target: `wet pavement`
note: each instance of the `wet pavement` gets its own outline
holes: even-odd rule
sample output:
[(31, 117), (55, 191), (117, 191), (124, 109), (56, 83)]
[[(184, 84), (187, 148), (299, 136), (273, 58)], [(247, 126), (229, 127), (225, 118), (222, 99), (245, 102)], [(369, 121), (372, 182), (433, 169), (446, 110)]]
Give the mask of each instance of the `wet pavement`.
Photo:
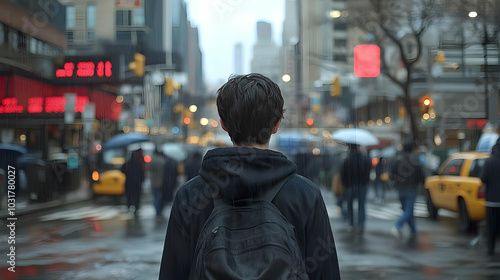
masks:
[[(16, 273), (9, 272), (4, 258), (0, 265), (1, 279), (79, 279), (83, 280), (140, 279), (157, 279), (167, 221), (156, 219), (150, 201), (144, 201), (138, 219), (122, 205), (113, 205), (112, 202), (100, 201), (96, 204), (86, 201), (18, 217), (16, 227)], [(440, 211), (440, 217), (436, 222), (426, 219), (425, 204), (420, 200), (416, 206), (418, 236), (410, 238), (406, 230), (404, 238), (397, 239), (391, 235), (390, 229), (400, 213), (400, 208), (395, 198), (395, 194), (388, 194), (388, 201), (384, 204), (369, 202), (367, 206), (367, 221), (364, 234), (349, 231), (338, 211), (332, 193), (325, 191), (324, 196), (335, 237), (342, 279), (500, 279), (500, 251), (497, 247), (497, 257), (487, 257), (484, 238), (479, 238), (479, 242), (474, 242), (475, 235), (462, 234), (458, 232), (458, 220), (455, 213)], [(8, 251), (8, 236), (3, 230), (0, 234), (0, 250), (4, 257)], [(165, 209), (165, 216), (168, 216), (169, 209)]]

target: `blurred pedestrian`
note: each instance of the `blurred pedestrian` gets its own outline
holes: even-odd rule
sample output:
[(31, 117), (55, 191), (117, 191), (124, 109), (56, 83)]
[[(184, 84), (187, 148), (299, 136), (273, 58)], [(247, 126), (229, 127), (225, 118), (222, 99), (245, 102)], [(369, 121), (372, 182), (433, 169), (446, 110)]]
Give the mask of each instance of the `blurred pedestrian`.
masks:
[(398, 192), (399, 199), (402, 207), (403, 213), (397, 221), (395, 225), (391, 230), (393, 235), (398, 238), (402, 237), (402, 228), (406, 222), (409, 225), (411, 236), (415, 237), (416, 233), (416, 229), (414, 213), (414, 205), (417, 195), (417, 191), (419, 187), (424, 182), (425, 178), (422, 166), (418, 156), (413, 152), (414, 148), (414, 141), (409, 139), (404, 141), (403, 146), (403, 151), (399, 154), (391, 165), (390, 176)]
[(186, 181), (188, 181), (198, 175), (198, 173), (201, 167), (201, 163), (203, 158), (202, 153), (197, 149), (192, 152), (188, 154), (188, 156), (185, 161), (185, 167)]
[(493, 256), (494, 254), (496, 236), (500, 233), (500, 139), (499, 137), (492, 149), (491, 155), (484, 164), (480, 178), (486, 184), (485, 199), (486, 212), (487, 244), (487, 251), (488, 255)]
[(153, 204), (155, 208), (157, 218), (162, 218), (162, 211), (164, 206), (162, 196), (163, 191), (165, 183), (165, 177), (164, 171), (166, 160), (165, 156), (157, 147), (152, 156), (151, 162), (149, 164), (150, 178), (151, 182), (151, 186), (153, 197)]
[(375, 199), (376, 202), (383, 203), (385, 202), (385, 198), (386, 186), (388, 178), (387, 163), (386, 159), (384, 157), (380, 157), (378, 162), (376, 166), (375, 167), (375, 174), (376, 176), (374, 181)]
[[(366, 201), (367, 188), (370, 180), (371, 163), (367, 155), (362, 153), (358, 144), (348, 144), (349, 148), (349, 153), (341, 166), (340, 173), (342, 183), (345, 189), (345, 197), (347, 204), (347, 213), (349, 225), (349, 232), (355, 228), (356, 228), (358, 232), (363, 233), (364, 228), (366, 213), (365, 207)], [(354, 224), (354, 211), (353, 204), (355, 199), (357, 200), (358, 210), (357, 225)]]
[(174, 191), (177, 186), (178, 174), (178, 168), (179, 164), (178, 161), (167, 156), (165, 162), (163, 170), (164, 175), (162, 195), (162, 201), (163, 205), (168, 204), (173, 201), (174, 195)]
[(125, 174), (126, 178), (125, 183), (125, 192), (128, 210), (132, 204), (135, 208), (134, 213), (137, 217), (140, 206), (140, 203), (142, 191), (142, 184), (145, 178), (145, 164), (142, 149), (139, 149), (132, 152), (130, 159), (121, 167), (121, 172)]

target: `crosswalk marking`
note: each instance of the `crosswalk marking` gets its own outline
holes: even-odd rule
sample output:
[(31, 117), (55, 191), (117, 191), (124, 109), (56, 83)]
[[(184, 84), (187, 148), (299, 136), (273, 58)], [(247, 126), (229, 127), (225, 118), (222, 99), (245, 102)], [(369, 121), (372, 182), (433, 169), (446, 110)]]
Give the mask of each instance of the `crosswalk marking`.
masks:
[[(122, 205), (116, 206), (101, 206), (97, 207), (91, 206), (85, 206), (69, 210), (60, 211), (39, 217), (41, 221), (48, 221), (61, 220), (70, 221), (75, 220), (88, 219), (97, 221), (102, 220), (108, 220), (112, 219), (127, 220), (134, 219), (133, 208), (128, 211), (126, 206)], [(152, 205), (144, 205), (140, 208), (138, 216), (143, 219), (154, 218), (157, 213)], [(167, 217), (170, 214), (171, 206), (169, 205), (164, 208), (164, 213)]]
[[(366, 215), (377, 219), (386, 220), (393, 220), (397, 219), (401, 216), (403, 212), (401, 208), (401, 204), (397, 202), (389, 202), (391, 203), (379, 204), (375, 204), (367, 203), (365, 207), (366, 207)], [(428, 213), (426, 203), (422, 201), (417, 201), (414, 205), (414, 213), (415, 217), (419, 217), (428, 218)], [(330, 218), (337, 218), (341, 216), (339, 208), (333, 203), (328, 203), (326, 207)], [(458, 217), (458, 214), (454, 212), (442, 209), (440, 209), (438, 215), (441, 216), (454, 217)], [(356, 212), (356, 202), (354, 206)]]

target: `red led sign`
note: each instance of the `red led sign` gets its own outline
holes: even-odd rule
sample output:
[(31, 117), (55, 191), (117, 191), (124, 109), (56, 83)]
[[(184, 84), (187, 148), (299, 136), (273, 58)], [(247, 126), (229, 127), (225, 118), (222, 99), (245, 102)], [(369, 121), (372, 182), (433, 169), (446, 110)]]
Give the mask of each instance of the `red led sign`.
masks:
[(376, 45), (358, 45), (354, 47), (354, 74), (358, 77), (377, 77), (380, 73), (380, 48)]
[[(62, 69), (57, 69), (55, 74), (57, 78), (83, 77), (96, 77), (100, 78), (112, 76), (112, 63), (109, 61), (101, 61), (97, 62), (97, 64), (91, 61), (82, 61), (78, 62), (66, 62)], [(76, 72), (75, 69), (75, 64), (76, 66)]]
[(2, 100), (0, 107), (0, 113), (22, 113), (24, 110), (23, 106), (17, 104), (17, 98), (6, 98)]
[[(45, 99), (42, 97), (32, 97), (28, 99), (28, 105), (27, 109), (28, 113), (61, 113), (65, 112), (66, 97), (60, 96), (54, 96), (52, 97), (46, 97)], [(18, 102), (17, 98), (6, 98), (1, 101), (0, 106), (0, 113), (24, 113), (24, 107), (17, 104)], [(75, 112), (83, 113), (84, 111), (85, 104), (89, 103), (89, 96), (77, 96), (74, 108)]]

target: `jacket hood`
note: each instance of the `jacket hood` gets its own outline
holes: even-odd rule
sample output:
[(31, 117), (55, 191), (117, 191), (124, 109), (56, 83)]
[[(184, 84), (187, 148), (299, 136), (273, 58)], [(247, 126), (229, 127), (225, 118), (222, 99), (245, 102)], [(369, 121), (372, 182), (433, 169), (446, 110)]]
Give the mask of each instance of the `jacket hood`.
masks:
[(297, 166), (285, 157), (282, 153), (270, 150), (244, 147), (232, 147), (228, 148), (219, 148), (208, 151), (204, 157), (200, 171), (200, 175), (210, 186), (210, 190), (218, 193), (224, 201), (229, 202), (247, 198), (261, 197), (265, 191), (295, 172)]

